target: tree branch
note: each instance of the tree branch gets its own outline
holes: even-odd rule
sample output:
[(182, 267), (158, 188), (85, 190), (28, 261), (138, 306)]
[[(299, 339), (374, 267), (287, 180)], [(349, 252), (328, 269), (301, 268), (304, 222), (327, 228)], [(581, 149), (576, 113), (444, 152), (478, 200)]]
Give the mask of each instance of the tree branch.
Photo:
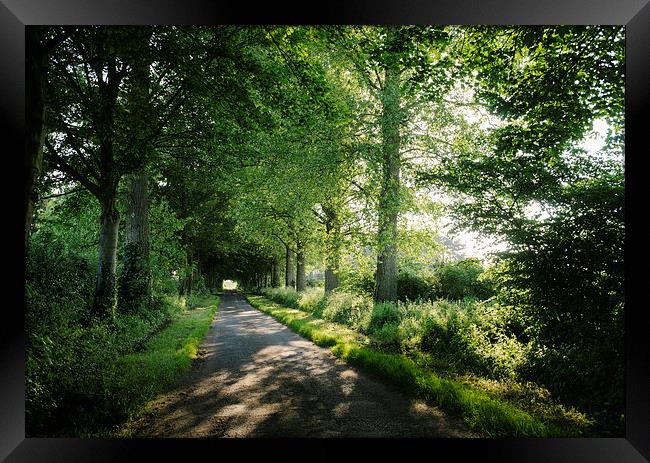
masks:
[(75, 189), (65, 192), (57, 194), (54, 194), (46, 196), (39, 198), (40, 200), (44, 200), (67, 195), (79, 192), (86, 190), (86, 188), (75, 188)]
[(53, 162), (60, 171), (68, 175), (73, 179), (77, 181), (91, 193), (98, 198), (100, 197), (100, 190), (98, 186), (90, 181), (78, 171), (65, 161), (56, 151), (49, 140), (46, 137), (45, 141), (45, 145), (47, 149), (44, 153), (51, 162)]

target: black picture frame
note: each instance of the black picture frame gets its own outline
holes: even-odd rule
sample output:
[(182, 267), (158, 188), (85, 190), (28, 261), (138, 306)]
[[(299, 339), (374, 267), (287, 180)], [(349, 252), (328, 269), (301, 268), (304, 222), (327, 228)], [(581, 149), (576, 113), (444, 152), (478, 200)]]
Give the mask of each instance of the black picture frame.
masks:
[[(483, 461), (578, 462), (650, 462), (650, 353), (642, 290), (646, 281), (650, 231), (645, 219), (645, 203), (650, 197), (646, 175), (650, 150), (643, 118), (650, 104), (650, 6), (647, 0), (466, 0), (425, 1), (413, 0), (353, 1), (330, 1), (315, 5), (266, 3), (254, 6), (244, 2), (199, 0), (104, 0), (0, 0), (0, 87), (2, 127), (9, 131), (0, 145), (5, 174), (1, 183), (7, 220), (4, 228), (9, 233), (7, 247), (17, 251), (6, 263), (4, 310), (0, 311), (0, 459), (9, 462), (42, 461), (113, 461), (147, 459), (193, 458), (197, 451), (212, 453), (217, 458), (224, 458), (223, 450), (237, 451), (239, 459), (261, 450), (266, 455), (306, 456), (301, 447), (310, 446), (309, 454), (330, 455), (336, 459), (339, 445), (355, 453), (394, 451), (407, 457), (418, 458), (413, 452), (419, 450), (431, 457), (454, 458), (472, 456)], [(23, 210), (19, 195), (22, 191), (20, 171), (24, 154), (24, 108), (25, 26), (39, 24), (453, 24), (610, 24), (626, 26), (626, 288), (626, 438), (540, 439), (502, 439), (364, 440), (352, 442), (340, 439), (287, 441), (282, 439), (232, 440), (196, 439), (79, 439), (25, 438), (24, 372), (25, 368)]]

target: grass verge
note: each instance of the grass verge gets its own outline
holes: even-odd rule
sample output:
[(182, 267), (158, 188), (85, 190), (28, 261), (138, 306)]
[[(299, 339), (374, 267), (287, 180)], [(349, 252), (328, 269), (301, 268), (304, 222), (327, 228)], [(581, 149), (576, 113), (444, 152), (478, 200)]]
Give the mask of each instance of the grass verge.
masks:
[[(133, 418), (144, 411), (143, 405), (147, 402), (176, 384), (189, 369), (207, 332), (217, 310), (220, 301), (220, 297), (210, 296), (197, 300), (194, 307), (179, 312), (168, 326), (149, 340), (143, 351), (123, 356), (117, 360), (115, 366), (119, 374), (112, 375), (112, 380), (108, 386), (115, 406), (125, 418)], [(107, 433), (111, 436), (128, 437), (129, 432), (127, 427), (123, 429), (116, 428)]]
[(418, 365), (412, 360), (402, 355), (383, 352), (369, 347), (369, 339), (365, 336), (341, 325), (316, 318), (305, 312), (275, 303), (261, 296), (247, 295), (248, 301), (259, 310), (270, 315), (299, 334), (309, 339), (319, 346), (330, 347), (333, 354), (351, 364), (382, 375), (397, 384), (425, 399), (434, 403), (447, 412), (462, 417), (471, 429), (488, 437), (546, 437), (562, 435), (561, 431), (516, 407), (492, 397), (484, 391), (438, 375)]

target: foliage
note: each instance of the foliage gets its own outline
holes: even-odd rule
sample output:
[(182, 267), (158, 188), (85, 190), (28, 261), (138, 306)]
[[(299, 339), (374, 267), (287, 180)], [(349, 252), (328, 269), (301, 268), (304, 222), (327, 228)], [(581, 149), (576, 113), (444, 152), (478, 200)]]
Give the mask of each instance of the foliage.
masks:
[[(624, 376), (623, 345), (624, 323), (624, 279), (623, 250), (624, 240), (623, 185), (621, 176), (605, 176), (601, 179), (584, 182), (569, 188), (567, 204), (562, 207), (529, 249), (507, 256), (507, 264), (500, 273), (501, 298), (509, 305), (517, 305), (527, 327), (526, 334), (534, 340), (535, 349), (531, 354), (527, 377), (539, 382), (569, 402), (578, 404), (593, 413), (610, 415), (601, 419), (610, 423), (613, 428), (622, 429), (621, 417), (624, 407), (623, 380)], [(584, 400), (585, 387), (593, 390), (592, 399)]]
[[(443, 403), (448, 393), (469, 416), (481, 420), (456, 386), (417, 374), (392, 356), (400, 354), (443, 376), (475, 375), (479, 381), (533, 381), (567, 404), (574, 404), (596, 417), (603, 435), (621, 433), (623, 412), (624, 226), (624, 28), (614, 26), (223, 26), (184, 27), (47, 26), (37, 30), (48, 48), (45, 107), (48, 118), (42, 177), (36, 180), (36, 212), (26, 258), (26, 324), (28, 332), (27, 408), (30, 431), (47, 433), (45, 422), (63, 420), (66, 408), (88, 414), (89, 421), (109, 419), (92, 404), (110, 376), (111, 359), (139, 348), (178, 311), (165, 301), (178, 298), (192, 309), (224, 279), (237, 280), (238, 288), (261, 293), (279, 303), (353, 328), (381, 353), (352, 349), (350, 357), (427, 388)], [(125, 272), (128, 250), (123, 248), (125, 175), (144, 172), (148, 177), (152, 309), (98, 319), (91, 313), (97, 274)], [(438, 228), (448, 217), (463, 227), (501, 238), (509, 247), (486, 268), (477, 258), (450, 261)], [(285, 252), (301, 252), (308, 268), (328, 275), (327, 297), (321, 281), (306, 281), (306, 291), (263, 287), (284, 274)], [(111, 223), (121, 217), (116, 258), (100, 268), (97, 255)], [(594, 127), (605, 127), (604, 145), (597, 153), (585, 148)], [(337, 336), (314, 332), (306, 320), (299, 327), (335, 346)], [(152, 390), (144, 375), (139, 387)], [(127, 408), (127, 398), (113, 397)], [(395, 302), (374, 304), (372, 298)]]
[(113, 403), (118, 422), (127, 417), (131, 418), (142, 412), (142, 404), (175, 385), (191, 366), (192, 359), (196, 357), (199, 347), (213, 320), (219, 304), (219, 298), (205, 297), (198, 301), (195, 308), (179, 312), (168, 327), (149, 339), (143, 350), (122, 356), (114, 364), (115, 374), (109, 378), (105, 386)]
[(329, 296), (325, 305), (320, 314), (324, 319), (343, 324), (362, 332), (366, 331), (371, 319), (373, 304), (372, 300), (366, 296), (362, 295), (357, 295), (341, 291), (335, 291)]
[(324, 292), (323, 288), (317, 287), (313, 287), (315, 288), (310, 288), (305, 291), (301, 293), (297, 304), (299, 309), (309, 312), (312, 312), (316, 310), (321, 307), (322, 303), (324, 303)]
[(184, 223), (175, 215), (166, 201), (162, 198), (151, 201), (149, 206), (150, 224), (151, 231), (150, 236), (152, 280), (154, 294), (162, 293), (171, 295), (176, 293), (178, 289), (178, 284), (172, 277), (172, 273), (183, 266), (184, 255), (182, 243), (178, 235)]
[(264, 288), (262, 291), (263, 294), (269, 298), (279, 303), (289, 307), (295, 308), (299, 308), (298, 302), (300, 298), (300, 294), (292, 288)]
[(439, 297), (458, 300), (469, 297), (481, 299), (486, 299), (494, 294), (489, 282), (481, 277), (484, 270), (482, 265), (478, 259), (471, 258), (440, 266), (435, 272), (435, 277), (434, 293)]
[(26, 431), (30, 436), (59, 434), (72, 436), (109, 423), (113, 420), (119, 420), (122, 416), (114, 416), (110, 405), (113, 399), (106, 396), (106, 381), (121, 372), (113, 370), (114, 361), (120, 356), (141, 348), (149, 337), (168, 323), (173, 312), (177, 310), (173, 305), (164, 302), (145, 317), (132, 315), (117, 318), (114, 323), (97, 321), (82, 325), (69, 322), (64, 325), (49, 325), (46, 331), (37, 331), (31, 327), (26, 349)]
[[(26, 395), (27, 405), (27, 433), (31, 436), (91, 436), (103, 433), (140, 409), (145, 402), (175, 383), (187, 368), (214, 315), (216, 305), (186, 313), (172, 300), (158, 302), (163, 304), (149, 314), (121, 316), (112, 325), (99, 321), (87, 327), (81, 326), (69, 327), (64, 330), (54, 327), (46, 336), (33, 334), (27, 347)], [(160, 330), (172, 321), (164, 331)]]
[(397, 289), (398, 299), (401, 301), (423, 299), (430, 299), (434, 297), (434, 287), (432, 279), (414, 272), (402, 270), (398, 272), (397, 283)]

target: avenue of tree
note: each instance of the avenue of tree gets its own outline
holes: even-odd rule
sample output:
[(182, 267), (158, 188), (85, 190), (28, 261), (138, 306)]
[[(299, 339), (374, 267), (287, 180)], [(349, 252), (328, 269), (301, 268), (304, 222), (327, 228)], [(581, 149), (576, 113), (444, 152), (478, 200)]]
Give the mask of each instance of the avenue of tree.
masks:
[[(294, 26), (127, 27), (123, 26), (30, 26), (26, 28), (27, 63), (25, 235), (26, 252), (40, 263), (57, 257), (56, 242), (94, 266), (76, 271), (92, 275), (92, 297), (82, 323), (154, 310), (160, 293), (176, 293), (189, 297), (198, 290), (219, 290), (224, 279), (236, 280), (245, 290), (284, 286), (301, 292), (320, 284), (328, 294), (366, 278), (375, 303), (401, 300), (400, 275), (420, 275), (451, 260), (439, 236), (438, 220), (446, 213), (462, 228), (500, 238), (509, 249), (494, 258), (494, 289), (521, 321), (520, 337), (549, 346), (565, 343), (573, 353), (590, 349), (605, 375), (622, 368), (623, 263), (624, 33), (621, 27), (601, 26)], [(597, 121), (607, 127), (603, 147), (595, 154), (582, 147)], [(545, 356), (544, 369), (568, 368), (559, 357)]]

